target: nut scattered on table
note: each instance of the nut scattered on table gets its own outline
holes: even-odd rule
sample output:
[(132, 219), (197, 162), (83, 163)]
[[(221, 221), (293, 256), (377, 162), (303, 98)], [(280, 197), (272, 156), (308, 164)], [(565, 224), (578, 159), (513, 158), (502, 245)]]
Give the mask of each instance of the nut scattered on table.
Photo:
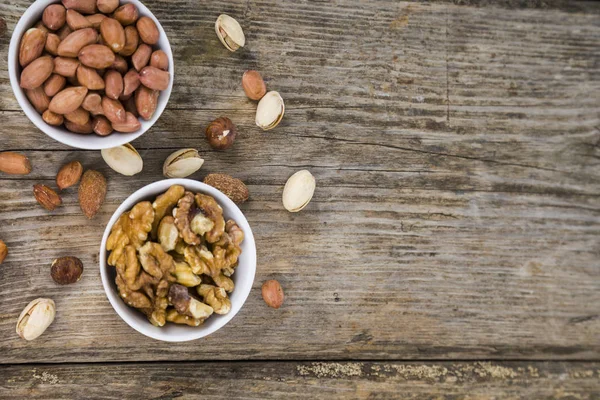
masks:
[(18, 153), (12, 152), (0, 152), (0, 171), (8, 174), (23, 175), (29, 174), (31, 172), (32, 168), (31, 164), (28, 158), (24, 155)]
[(229, 51), (234, 52), (241, 47), (244, 47), (245, 43), (245, 37), (242, 29), (239, 23), (233, 18), (225, 14), (221, 14), (217, 19), (215, 23), (215, 29), (217, 36), (221, 42)]
[(275, 91), (272, 91), (265, 94), (259, 102), (257, 108), (255, 121), (257, 126), (266, 131), (274, 128), (279, 124), (283, 117), (285, 110), (284, 102), (279, 93)]
[(183, 178), (192, 174), (201, 168), (205, 160), (200, 157), (199, 152), (195, 149), (182, 149), (172, 153), (172, 154), (168, 156), (163, 165), (163, 173), (166, 178)]
[(249, 199), (249, 191), (246, 185), (241, 180), (226, 174), (214, 173), (206, 176), (203, 181), (206, 184), (216, 188), (222, 192), (233, 201), (239, 205)]
[(56, 183), (59, 189), (63, 190), (72, 186), (79, 182), (80, 179), (83, 172), (83, 168), (82, 164), (78, 161), (73, 161), (66, 164), (62, 167), (57, 174), (56, 179)]
[(127, 176), (132, 176), (142, 171), (143, 167), (143, 160), (135, 148), (130, 143), (116, 147), (107, 149), (102, 149), (101, 152), (102, 157), (109, 167), (120, 174)]
[(282, 288), (280, 284), (277, 280), (269, 280), (264, 282), (262, 286), (262, 295), (263, 299), (268, 306), (276, 309), (280, 308), (284, 301), (284, 293)]
[(314, 176), (307, 170), (301, 170), (292, 175), (287, 181), (283, 191), (282, 199), (284, 207), (291, 212), (297, 212), (306, 207), (312, 198), (315, 190), (316, 184)]
[[(221, 208), (213, 197), (199, 193), (195, 194), (178, 185), (173, 185), (153, 202), (144, 201), (137, 204), (129, 211), (122, 214), (112, 228), (107, 241), (108, 258), (107, 263), (116, 268), (117, 275), (115, 281), (121, 298), (131, 307), (139, 309), (154, 326), (163, 326), (167, 322), (197, 326), (212, 314), (226, 314), (232, 309), (227, 293), (233, 291), (234, 285), (231, 277), (237, 266), (244, 234), (233, 219), (225, 222)], [(149, 235), (156, 226), (156, 235)], [(196, 288), (192, 294), (188, 289)]]
[(211, 122), (206, 129), (206, 138), (211, 147), (218, 150), (225, 150), (232, 147), (237, 135), (237, 128), (229, 118), (225, 117), (220, 117)]
[[(160, 91), (167, 89), (171, 78), (168, 68), (169, 60), (164, 51), (152, 47), (157, 45), (160, 35), (158, 27), (152, 18), (139, 15), (135, 4), (124, 4), (120, 8), (118, 0), (63, 0), (62, 4), (51, 4), (45, 8), (41, 20), (23, 34), (21, 38), (18, 58), (22, 69), (19, 82), (30, 102), (46, 123), (52, 126), (63, 126), (74, 133), (106, 136), (114, 132), (129, 133), (138, 131), (141, 127), (140, 119), (151, 120), (156, 110)], [(102, 97), (102, 107), (89, 108), (82, 104), (88, 93)], [(91, 118), (103, 114), (106, 118)], [(122, 105), (128, 102), (128, 110)], [(129, 101), (134, 96), (135, 102)]]
[(33, 187), (34, 196), (38, 203), (44, 208), (49, 211), (53, 211), (62, 204), (62, 199), (54, 190), (49, 187), (45, 185), (39, 184), (35, 184)]
[(242, 84), (244, 91), (248, 98), (252, 100), (260, 100), (266, 93), (266, 86), (264, 81), (261, 75), (258, 71), (252, 70), (248, 70), (243, 74), (242, 79)]
[(57, 283), (63, 285), (75, 283), (80, 280), (83, 270), (83, 264), (80, 259), (72, 256), (67, 256), (55, 259), (51, 266), (51, 278)]
[(8, 250), (7, 246), (4, 241), (0, 240), (0, 265), (5, 260), (8, 254)]
[(78, 192), (80, 208), (88, 219), (92, 219), (100, 209), (104, 201), (106, 195), (107, 187), (106, 179), (100, 172), (92, 170), (87, 170), (83, 175), (80, 182)]
[(33, 340), (40, 336), (48, 327), (53, 322), (56, 312), (55, 302), (51, 299), (39, 298), (30, 302), (25, 308), (20, 315), (17, 322), (16, 331), (19, 336), (26, 340)]

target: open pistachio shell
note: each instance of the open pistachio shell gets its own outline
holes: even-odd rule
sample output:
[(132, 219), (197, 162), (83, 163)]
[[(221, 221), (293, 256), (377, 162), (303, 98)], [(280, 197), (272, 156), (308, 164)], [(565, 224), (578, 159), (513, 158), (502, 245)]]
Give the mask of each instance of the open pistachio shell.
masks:
[(101, 154), (105, 162), (115, 171), (126, 176), (132, 176), (142, 171), (143, 167), (143, 161), (141, 157), (134, 147), (130, 144), (126, 144), (117, 147), (101, 150)]
[(234, 52), (241, 47), (244, 47), (245, 43), (245, 37), (242, 29), (239, 23), (233, 18), (225, 14), (221, 14), (217, 19), (215, 23), (215, 30), (219, 39), (222, 43), (229, 51)]
[(202, 167), (204, 160), (200, 156), (196, 149), (181, 149), (168, 156), (163, 165), (163, 175), (169, 178), (181, 178), (186, 177), (192, 174)]
[(316, 185), (315, 179), (309, 171), (305, 170), (301, 170), (292, 175), (288, 180), (284, 188), (282, 198), (284, 207), (291, 212), (297, 212), (303, 209), (309, 203), (313, 196)]
[(264, 130), (268, 130), (272, 129), (278, 125), (283, 117), (285, 110), (284, 102), (279, 93), (275, 91), (270, 91), (258, 103), (255, 122), (257, 126)]
[(19, 336), (26, 340), (33, 340), (40, 336), (48, 327), (53, 321), (55, 316), (56, 310), (54, 301), (50, 299), (39, 298), (30, 302), (25, 308), (20, 315), (17, 322), (16, 331)]

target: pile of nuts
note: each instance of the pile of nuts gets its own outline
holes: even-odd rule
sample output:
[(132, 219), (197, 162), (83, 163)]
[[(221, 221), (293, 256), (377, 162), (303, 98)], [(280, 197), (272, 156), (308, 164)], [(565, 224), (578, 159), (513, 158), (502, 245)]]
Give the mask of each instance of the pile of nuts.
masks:
[[(113, 132), (134, 132), (140, 128), (138, 117), (149, 121), (155, 112), (160, 91), (167, 89), (170, 80), (168, 57), (163, 51), (151, 47), (158, 42), (159, 30), (150, 17), (138, 17), (138, 11), (132, 3), (119, 6), (119, 0), (62, 0), (62, 4), (52, 4), (45, 9), (42, 20), (24, 34), (20, 44), (19, 61), (22, 68), (20, 84), (32, 104), (49, 125), (63, 125), (72, 132), (105, 136)], [(212, 196), (187, 191), (182, 186), (174, 185), (152, 202), (142, 201), (121, 216), (113, 226), (107, 242), (108, 264), (116, 268), (116, 284), (120, 295), (129, 306), (140, 309), (154, 326), (164, 326), (167, 322), (197, 326), (212, 314), (227, 314), (232, 307), (228, 294), (235, 288), (231, 277), (237, 266), (244, 234), (234, 220), (225, 221), (222, 208)], [(100, 208), (106, 195), (106, 179), (98, 171), (84, 171), (80, 162), (74, 161), (63, 166), (56, 177), (57, 188), (63, 190), (79, 183), (79, 203), (85, 215), (91, 219)], [(249, 70), (242, 75), (242, 87), (248, 98), (258, 102), (255, 123), (263, 130), (274, 129), (282, 120), (285, 110), (283, 100), (277, 91), (267, 92), (266, 85), (259, 71)], [(26, 340), (32, 340), (41, 335), (54, 319), (56, 308), (52, 299), (39, 298), (31, 302), (20, 315), (17, 324), (17, 333)], [(299, 212), (310, 202), (315, 190), (315, 179), (309, 171), (301, 170), (292, 175), (285, 185), (282, 198), (284, 207), (291, 212)], [(113, 170), (128, 177), (143, 170), (143, 159), (132, 145), (127, 144), (102, 151), (102, 157)], [(204, 162), (196, 149), (181, 149), (171, 154), (164, 162), (163, 173), (168, 178), (186, 177), (200, 169)], [(237, 128), (229, 118), (221, 117), (210, 123), (205, 132), (208, 143), (216, 150), (230, 149), (237, 136)], [(215, 24), (216, 34), (225, 47), (232, 52), (246, 45), (241, 25), (234, 19), (224, 14), (219, 16)], [(225, 174), (208, 174), (203, 182), (218, 189), (238, 204), (249, 199), (249, 190), (242, 181)], [(51, 277), (59, 284), (76, 283), (82, 275), (83, 265), (77, 257), (61, 257), (51, 264)], [(0, 156), (0, 172), (28, 175), (33, 167), (25, 155), (4, 151)], [(62, 204), (62, 198), (50, 186), (34, 184), (34, 196), (43, 207), (51, 211)], [(277, 280), (267, 280), (262, 287), (262, 296), (267, 305), (278, 309), (284, 302), (284, 292)], [(0, 239), (0, 265), (8, 254), (7, 245)]]
[(150, 121), (156, 109), (160, 92), (168, 88), (170, 79), (168, 56), (163, 50), (153, 48), (158, 42), (160, 34), (157, 26), (152, 18), (145, 16), (139, 17), (137, 7), (132, 4), (125, 4), (119, 7), (119, 0), (63, 0), (62, 4), (51, 4), (44, 10), (42, 20), (26, 32), (21, 39), (19, 51), (19, 61), (21, 68), (20, 85), (31, 103), (48, 125), (59, 126), (64, 124), (65, 128), (74, 133), (106, 136), (114, 132), (130, 133), (141, 129), (139, 118)]
[(227, 314), (231, 308), (231, 302), (227, 294), (233, 292), (234, 284), (231, 278), (238, 263), (244, 234), (234, 220), (225, 221), (222, 208), (212, 196), (200, 193), (195, 194), (178, 185), (173, 185), (164, 193), (158, 196), (153, 203), (146, 201), (138, 203), (128, 212), (122, 214), (112, 228), (107, 241), (108, 264), (116, 268), (116, 284), (120, 295), (127, 305), (140, 310), (154, 326), (162, 327), (167, 322), (197, 326), (212, 314)]

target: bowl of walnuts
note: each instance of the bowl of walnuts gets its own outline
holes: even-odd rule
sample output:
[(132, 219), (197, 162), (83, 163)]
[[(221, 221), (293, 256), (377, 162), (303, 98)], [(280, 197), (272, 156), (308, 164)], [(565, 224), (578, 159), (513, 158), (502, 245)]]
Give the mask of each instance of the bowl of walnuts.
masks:
[(101, 149), (114, 147), (130, 142), (143, 134), (156, 122), (166, 107), (173, 85), (173, 57), (168, 39), (160, 23), (139, 0), (61, 0), (36, 0), (25, 12), (15, 27), (9, 47), (8, 62), (10, 82), (17, 101), (29, 119), (43, 132), (59, 142), (81, 149)]
[(150, 184), (137, 191), (124, 201), (111, 218), (104, 233), (100, 250), (100, 266), (102, 282), (109, 301), (119, 316), (136, 331), (155, 339), (174, 342), (197, 339), (211, 334), (229, 322), (242, 307), (252, 288), (256, 267), (256, 250), (253, 235), (247, 220), (234, 202), (217, 189), (197, 181), (186, 179), (168, 179)]

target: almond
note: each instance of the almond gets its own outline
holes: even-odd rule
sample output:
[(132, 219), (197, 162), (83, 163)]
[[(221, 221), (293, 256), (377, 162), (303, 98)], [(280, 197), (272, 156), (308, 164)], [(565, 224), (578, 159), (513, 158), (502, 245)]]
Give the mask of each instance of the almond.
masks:
[(31, 164), (28, 158), (24, 155), (18, 153), (10, 152), (0, 152), (0, 172), (3, 172), (7, 174), (22, 175), (26, 175), (30, 173), (32, 169)]
[(120, 73), (114, 70), (110, 70), (106, 72), (104, 77), (105, 85), (105, 94), (110, 98), (117, 100), (122, 93), (124, 85), (123, 78)]
[(136, 27), (139, 34), (140, 39), (145, 43), (152, 45), (156, 44), (158, 42), (160, 34), (158, 29), (154, 21), (150, 17), (144, 16), (139, 18), (136, 24)]
[(80, 65), (77, 70), (77, 79), (80, 85), (87, 87), (90, 90), (103, 90), (105, 87), (105, 81), (98, 73), (95, 69), (88, 67), (84, 65)]
[(75, 111), (68, 113), (64, 115), (64, 118), (74, 124), (83, 126), (87, 124), (90, 120), (90, 116), (89, 112), (80, 107), (75, 110)]
[(41, 184), (37, 184), (33, 186), (33, 190), (34, 196), (38, 203), (44, 208), (49, 211), (52, 211), (62, 204), (61, 198), (54, 190), (47, 186)]
[(132, 56), (131, 60), (132, 64), (137, 71), (139, 71), (145, 67), (148, 63), (152, 53), (152, 48), (146, 44), (141, 44), (137, 49)]
[(213, 187), (221, 191), (234, 202), (239, 204), (245, 202), (249, 197), (249, 191), (246, 185), (242, 181), (227, 174), (214, 173), (206, 176), (203, 181), (204, 183)]
[(112, 18), (105, 18), (100, 25), (100, 31), (103, 39), (106, 45), (111, 48), (112, 51), (116, 53), (120, 52), (125, 46), (125, 35), (123, 27), (118, 21)]
[(96, 0), (62, 0), (62, 4), (68, 9), (72, 9), (84, 14), (93, 14), (97, 12), (96, 4)]
[(88, 111), (93, 115), (99, 115), (103, 114), (101, 102), (101, 96), (97, 93), (90, 92), (86, 96), (83, 101), (81, 107)]
[(155, 90), (150, 89), (144, 86), (140, 86), (135, 93), (135, 102), (137, 111), (140, 117), (141, 117), (145, 120), (150, 120), (154, 114), (157, 107), (159, 92)]
[(21, 74), (20, 86), (25, 89), (34, 89), (41, 86), (44, 82), (52, 73), (54, 66), (51, 56), (44, 56), (36, 59), (24, 68)]
[(135, 69), (130, 69), (123, 78), (123, 91), (122, 95), (128, 96), (135, 92), (140, 85), (139, 75)]
[(111, 13), (116, 10), (116, 9), (119, 5), (119, 0), (97, 0), (97, 6), (100, 12), (107, 14)]
[(84, 28), (71, 33), (63, 40), (60, 43), (57, 51), (59, 56), (68, 57), (77, 57), (82, 48), (90, 44), (96, 43), (98, 36), (97, 32), (92, 28)]
[(86, 217), (90, 219), (94, 217), (101, 207), (105, 199), (107, 188), (106, 178), (99, 172), (92, 170), (87, 170), (83, 175), (79, 187), (79, 192), (78, 190), (80, 207)]
[(56, 177), (56, 183), (59, 189), (63, 190), (76, 184), (80, 179), (82, 175), (83, 171), (82, 164), (78, 161), (72, 161), (72, 162), (65, 164), (59, 171)]
[(150, 61), (150, 65), (159, 69), (166, 71), (168, 71), (169, 67), (169, 62), (167, 54), (163, 51), (161, 50), (157, 50), (152, 53)]
[(134, 4), (126, 4), (116, 9), (113, 15), (113, 18), (120, 22), (124, 26), (130, 25), (134, 23), (138, 18), (138, 11)]
[(51, 33), (47, 35), (47, 36), (44, 49), (45, 49), (45, 51), (54, 56), (58, 55), (58, 47), (61, 41), (57, 34)]
[(169, 72), (151, 66), (147, 66), (142, 69), (139, 74), (139, 78), (141, 83), (145, 86), (151, 89), (156, 90), (166, 90), (169, 85), (169, 81), (170, 77)]
[(49, 97), (45, 93), (42, 86), (34, 89), (26, 89), (25, 93), (30, 102), (38, 113), (42, 113), (48, 109), (50, 101)]
[(74, 133), (83, 134), (89, 134), (93, 133), (92, 119), (91, 121), (91, 119), (84, 125), (79, 125), (67, 120), (64, 121), (65, 127), (70, 131)]
[(122, 123), (118, 122), (113, 122), (112, 124), (113, 130), (124, 133), (131, 133), (136, 131), (141, 128), (141, 124), (137, 117), (133, 114), (129, 112), (126, 112), (126, 121)]
[(96, 134), (100, 136), (107, 136), (113, 132), (113, 128), (109, 120), (105, 116), (99, 115), (95, 116), (92, 122), (93, 129)]
[(77, 69), (81, 63), (77, 59), (61, 57), (56, 57), (54, 60), (54, 67), (53, 72), (62, 76), (67, 77), (75, 77)]
[(41, 56), (45, 47), (47, 37), (47, 33), (40, 29), (35, 28), (31, 28), (24, 33), (20, 42), (19, 55), (19, 62), (22, 67), (25, 67), (33, 61)]
[(49, 110), (45, 110), (42, 115), (42, 119), (48, 124), (54, 126), (58, 126), (62, 125), (64, 121), (64, 117), (60, 114), (57, 114)]
[(49, 109), (53, 112), (64, 115), (73, 111), (80, 107), (88, 91), (87, 87), (81, 86), (70, 87), (61, 91), (54, 96), (50, 102)]
[(72, 31), (69, 27), (69, 26), (65, 24), (63, 27), (56, 32), (57, 35), (61, 41), (65, 39)]
[(123, 56), (131, 56), (135, 52), (138, 47), (139, 41), (139, 35), (136, 28), (133, 26), (128, 26), (124, 28), (125, 44), (123, 48), (119, 53)]
[(69, 27), (74, 31), (85, 28), (91, 28), (92, 26), (91, 22), (85, 17), (81, 14), (75, 10), (69, 9), (66, 13), (66, 22)]
[(86, 18), (91, 24), (94, 29), (99, 29), (101, 23), (107, 16), (103, 14), (97, 13), (99, 14), (95, 14), (87, 16)]
[(125, 74), (128, 70), (129, 67), (127, 61), (120, 55), (115, 55), (115, 60), (110, 68), (115, 70), (119, 72), (121, 74)]
[(42, 20), (45, 26), (50, 30), (55, 31), (63, 27), (66, 21), (66, 11), (65, 7), (59, 4), (51, 4), (45, 8), (42, 16)]
[(83, 64), (89, 67), (100, 69), (107, 68), (111, 66), (115, 60), (115, 55), (109, 47), (103, 45), (97, 44), (92, 44), (86, 46), (79, 51), (78, 57), (79, 61)]
[(0, 240), (0, 265), (5, 260), (8, 254), (8, 249), (4, 241)]
[(112, 99), (106, 96), (102, 97), (102, 105), (103, 113), (113, 124), (113, 128), (115, 123), (126, 123), (126, 113), (123, 106), (119, 100)]

